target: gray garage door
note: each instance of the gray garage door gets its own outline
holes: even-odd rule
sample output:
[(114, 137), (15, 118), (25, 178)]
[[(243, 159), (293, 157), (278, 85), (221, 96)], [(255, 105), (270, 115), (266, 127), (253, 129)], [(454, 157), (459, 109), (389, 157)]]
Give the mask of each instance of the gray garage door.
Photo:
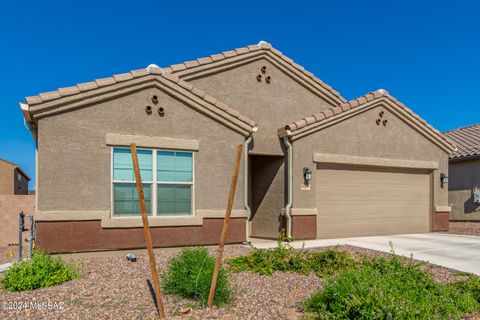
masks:
[(427, 172), (386, 169), (358, 168), (343, 166), (318, 167), (316, 174), (317, 206), (318, 210), (317, 229), (317, 238), (326, 238), (362, 236), (411, 233), (424, 233), (430, 231), (430, 176)]

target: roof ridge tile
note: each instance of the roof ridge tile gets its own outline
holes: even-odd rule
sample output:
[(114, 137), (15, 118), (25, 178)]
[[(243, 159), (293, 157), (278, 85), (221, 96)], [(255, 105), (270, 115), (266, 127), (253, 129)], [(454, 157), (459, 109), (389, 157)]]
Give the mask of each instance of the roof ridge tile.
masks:
[[(127, 73), (116, 74), (110, 77), (102, 78), (90, 82), (80, 83), (74, 86), (62, 88), (52, 91), (39, 94), (35, 96), (26, 97), (27, 104), (31, 105), (35, 105), (88, 91), (145, 76), (150, 75), (158, 75), (176, 84), (180, 87), (190, 92), (208, 103), (210, 109), (216, 108), (245, 123), (255, 129), (256, 122), (224, 103), (219, 101), (214, 97), (205, 93), (203, 90), (197, 88), (190, 83), (183, 80), (175, 74), (168, 72), (152, 63), (147, 68), (134, 70)], [(197, 61), (191, 61), (183, 64), (179, 64), (173, 68), (180, 69), (189, 65), (197, 64)]]
[[(257, 45), (248, 45), (244, 47), (237, 48), (208, 56), (203, 58), (198, 58), (199, 65), (203, 65), (234, 57), (260, 50), (269, 51), (275, 54), (287, 63), (304, 74), (308, 78), (313, 80), (322, 87), (328, 91), (338, 99), (343, 102), (347, 102), (340, 94), (340, 93), (317, 77), (311, 72), (305, 69), (302, 65), (298, 64), (277, 49), (272, 47), (271, 43), (261, 40)], [(174, 64), (164, 68), (164, 71), (168, 73), (172, 73), (192, 68), (198, 67), (198, 65), (189, 65), (186, 62), (178, 64)], [(202, 63), (199, 63), (201, 59)]]

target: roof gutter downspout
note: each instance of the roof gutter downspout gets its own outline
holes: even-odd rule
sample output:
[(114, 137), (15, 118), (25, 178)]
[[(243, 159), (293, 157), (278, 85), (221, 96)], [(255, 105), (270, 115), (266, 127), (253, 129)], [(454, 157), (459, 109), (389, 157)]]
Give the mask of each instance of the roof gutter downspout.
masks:
[(293, 186), (292, 182), (293, 168), (292, 164), (293, 160), (292, 151), (292, 145), (287, 137), (283, 137), (284, 142), (287, 148), (287, 203), (285, 207), (286, 227), (286, 237), (289, 242), (292, 238), (291, 232), (292, 228), (291, 208), (292, 206), (292, 192)]
[(246, 139), (244, 146), (244, 206), (247, 212), (246, 227), (246, 243), (250, 243), (250, 231), (251, 221), (250, 223), (251, 215), (251, 209), (249, 205), (249, 169), (248, 162), (249, 164), (249, 158), (248, 156), (249, 152), (250, 144), (253, 138), (252, 135), (248, 135), (250, 136)]

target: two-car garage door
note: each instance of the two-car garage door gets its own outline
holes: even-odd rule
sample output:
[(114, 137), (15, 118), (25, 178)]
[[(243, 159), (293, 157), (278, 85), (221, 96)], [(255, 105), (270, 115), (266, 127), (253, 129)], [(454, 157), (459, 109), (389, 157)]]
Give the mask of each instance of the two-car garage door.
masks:
[(316, 174), (317, 206), (318, 210), (317, 227), (317, 238), (326, 238), (411, 233), (424, 233), (430, 231), (430, 213), (431, 209), (430, 188), (430, 175), (426, 171), (399, 169), (391, 169), (343, 166), (318, 166)]

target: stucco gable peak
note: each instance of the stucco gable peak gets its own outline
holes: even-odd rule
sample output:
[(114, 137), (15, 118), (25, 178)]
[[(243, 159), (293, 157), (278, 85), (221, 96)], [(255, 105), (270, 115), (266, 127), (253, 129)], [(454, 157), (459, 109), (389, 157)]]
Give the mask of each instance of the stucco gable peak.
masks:
[(163, 68), (164, 72), (169, 73), (179, 73), (179, 77), (184, 77), (193, 72), (197, 72), (199, 67), (204, 67), (213, 68), (220, 63), (235, 59), (239, 57), (251, 55), (259, 51), (263, 51), (267, 54), (273, 55), (298, 73), (301, 74), (311, 80), (313, 85), (320, 88), (324, 91), (337, 103), (342, 103), (347, 101), (337, 91), (300, 65), (295, 62), (290, 58), (286, 56), (280, 51), (273, 47), (271, 43), (262, 40), (256, 44), (238, 48), (211, 55), (207, 57), (199, 58), (195, 60), (189, 61), (168, 66)]
[(379, 90), (371, 91), (364, 95), (321, 112), (314, 114), (308, 116), (290, 123), (283, 128), (278, 130), (279, 135), (293, 136), (302, 132), (308, 131), (311, 128), (318, 127), (323, 122), (330, 121), (334, 118), (338, 119), (357, 110), (360, 110), (372, 105), (373, 101), (382, 101), (387, 102), (386, 105), (390, 105), (392, 104), (408, 114), (409, 117), (414, 121), (420, 124), (431, 135), (444, 142), (450, 151), (455, 150), (455, 144), (447, 137), (429, 124), (423, 119), (402, 103), (392, 96), (384, 89), (377, 89)]
[[(248, 126), (250, 132), (256, 131), (256, 122), (226, 104), (207, 94), (202, 90), (195, 87), (192, 84), (181, 79), (175, 74), (164, 72), (163, 69), (154, 64), (151, 64), (143, 69), (134, 70), (127, 73), (117, 74), (107, 78), (98, 79), (91, 82), (77, 84), (76, 86), (65, 88), (61, 88), (55, 91), (44, 93), (40, 93), (39, 95), (26, 98), (27, 104), (20, 104), (25, 118), (30, 124), (35, 122), (31, 106), (42, 108), (42, 104), (49, 103), (51, 108), (54, 103), (65, 101), (61, 98), (66, 98), (79, 95), (79, 99), (83, 99), (82, 94), (88, 95), (101, 88), (110, 87), (124, 83), (148, 76), (152, 77), (144, 79), (147, 81), (155, 81), (157, 78), (166, 80), (174, 84), (180, 90), (185, 90), (192, 95), (211, 105), (211, 109), (221, 113), (225, 113)], [(112, 90), (117, 90), (113, 87)]]

